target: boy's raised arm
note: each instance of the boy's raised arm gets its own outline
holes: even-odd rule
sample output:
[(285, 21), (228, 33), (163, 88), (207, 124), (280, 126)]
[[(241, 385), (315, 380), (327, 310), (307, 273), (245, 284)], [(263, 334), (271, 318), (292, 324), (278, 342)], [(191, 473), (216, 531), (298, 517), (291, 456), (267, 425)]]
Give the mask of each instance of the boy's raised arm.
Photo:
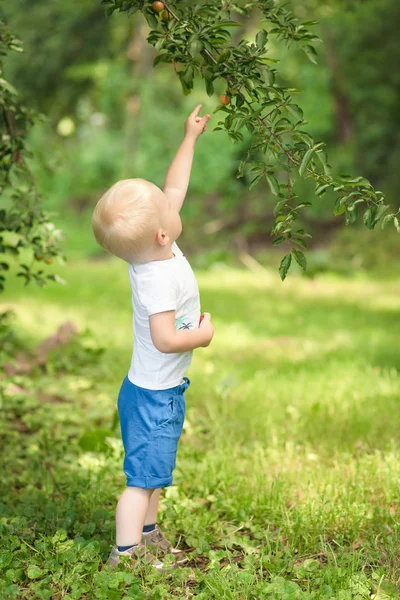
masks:
[(193, 111), (185, 122), (185, 133), (184, 138), (169, 168), (165, 179), (163, 192), (166, 196), (177, 205), (178, 212), (180, 210), (184, 201), (189, 183), (194, 152), (195, 144), (200, 135), (205, 131), (210, 115), (208, 114), (201, 118), (197, 116), (202, 106), (200, 103)]

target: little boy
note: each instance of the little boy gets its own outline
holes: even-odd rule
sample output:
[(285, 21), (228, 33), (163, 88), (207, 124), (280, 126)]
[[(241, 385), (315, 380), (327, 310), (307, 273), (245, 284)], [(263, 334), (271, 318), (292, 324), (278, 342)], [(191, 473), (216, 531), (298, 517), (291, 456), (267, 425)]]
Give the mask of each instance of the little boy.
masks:
[(128, 179), (117, 182), (101, 198), (95, 208), (92, 221), (95, 238), (101, 246), (127, 262), (132, 291), (134, 346), (130, 369), (122, 384), (118, 399), (118, 409), (125, 454), (124, 463), (127, 485), (118, 502), (116, 510), (116, 547), (112, 550), (108, 564), (117, 565), (121, 555), (130, 555), (134, 564), (140, 559), (149, 563), (159, 570), (163, 570), (162, 556), (168, 553), (176, 554), (176, 564), (179, 552), (174, 550), (157, 525), (157, 511), (161, 489), (171, 485), (178, 443), (182, 430), (186, 408), (184, 394), (191, 381), (184, 375), (191, 362), (193, 349), (210, 345), (214, 332), (210, 314), (205, 312), (200, 324), (200, 304), (198, 287), (192, 268), (175, 242), (183, 229), (179, 213), (187, 191), (196, 141), (205, 130), (210, 115), (198, 116), (202, 105), (198, 105), (185, 123), (185, 136), (167, 173), (163, 191), (153, 184), (142, 179)]

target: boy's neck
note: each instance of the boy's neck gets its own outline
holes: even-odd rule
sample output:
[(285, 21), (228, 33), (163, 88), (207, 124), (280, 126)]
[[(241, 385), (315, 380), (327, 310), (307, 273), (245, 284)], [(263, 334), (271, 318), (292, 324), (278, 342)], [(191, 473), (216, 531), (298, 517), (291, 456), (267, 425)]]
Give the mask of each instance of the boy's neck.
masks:
[(149, 263), (150, 261), (167, 260), (173, 258), (175, 256), (171, 248), (172, 244), (168, 244), (167, 246), (160, 247), (158, 251), (154, 252), (151, 258), (149, 258)]

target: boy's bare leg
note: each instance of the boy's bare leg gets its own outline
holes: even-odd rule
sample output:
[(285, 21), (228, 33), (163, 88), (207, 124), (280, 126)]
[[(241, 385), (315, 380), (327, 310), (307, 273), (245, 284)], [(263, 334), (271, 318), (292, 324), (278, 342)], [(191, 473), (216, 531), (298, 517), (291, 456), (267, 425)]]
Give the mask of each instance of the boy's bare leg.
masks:
[(157, 518), (159, 502), (161, 492), (161, 488), (153, 490), (151, 496), (146, 516), (144, 521), (144, 525), (151, 525), (157, 523)]
[(134, 487), (126, 487), (118, 502), (116, 510), (116, 540), (117, 546), (125, 546), (137, 544), (141, 542), (143, 526), (149, 508), (150, 498), (153, 490)]
[(175, 561), (177, 566), (189, 560), (183, 555), (183, 551), (174, 548), (157, 525), (157, 517), (160, 496), (162, 491), (162, 488), (158, 488), (153, 491), (150, 501), (148, 510), (145, 519), (144, 526), (149, 525), (156, 526), (156, 528), (146, 532), (143, 532), (143, 538), (144, 544), (150, 548), (151, 552), (156, 554), (159, 557), (169, 553), (176, 555)]

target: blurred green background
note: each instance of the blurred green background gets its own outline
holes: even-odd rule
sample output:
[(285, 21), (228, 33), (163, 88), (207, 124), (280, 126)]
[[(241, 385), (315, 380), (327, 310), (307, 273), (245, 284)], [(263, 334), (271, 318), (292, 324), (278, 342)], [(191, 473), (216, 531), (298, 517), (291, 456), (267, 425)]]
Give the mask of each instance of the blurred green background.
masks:
[[(47, 120), (34, 126), (29, 141), (35, 158), (31, 163), (47, 208), (58, 212), (54, 222), (66, 232), (65, 251), (69, 257), (105, 257), (92, 238), (90, 215), (99, 196), (120, 177), (145, 177), (160, 186), (182, 135), (184, 118), (199, 101), (209, 113), (217, 107), (220, 88), (212, 99), (206, 95), (203, 82), (197, 82), (194, 93), (185, 98), (171, 65), (160, 64), (153, 70), (154, 51), (145, 40), (149, 28), (139, 13), (129, 20), (124, 13), (105, 18), (103, 6), (92, 0), (74, 0), (65, 4), (59, 0), (17, 0), (1, 8), (11, 27), (24, 42), (25, 52), (8, 58), (5, 75), (23, 93), (26, 104), (47, 115)], [(296, 15), (302, 20), (318, 19), (320, 23), (315, 29), (324, 42), (319, 45), (319, 65), (312, 65), (300, 50), (270, 46), (269, 56), (281, 60), (280, 71), (285, 85), (303, 90), (295, 99), (304, 110), (311, 135), (326, 142), (333, 170), (366, 176), (385, 193), (392, 208), (398, 208), (400, 144), (400, 88), (398, 29), (400, 6), (396, 0), (371, 0), (361, 3), (345, 0), (293, 2)], [(206, 135), (198, 143), (189, 191), (183, 211), (184, 231), (180, 241), (198, 268), (206, 268), (217, 262), (240, 263), (240, 251), (248, 252), (264, 264), (277, 266), (285, 248), (272, 251), (270, 234), (274, 199), (265, 183), (248, 192), (249, 181), (235, 178), (237, 163), (246, 152), (246, 144), (232, 145), (223, 131), (211, 132), (220, 115), (214, 115)], [(393, 228), (371, 232), (362, 227), (345, 228), (343, 218), (333, 216), (333, 195), (316, 200), (305, 216), (307, 228), (313, 233), (308, 276), (330, 269), (347, 275), (371, 270), (390, 276), (399, 247), (399, 238)], [(260, 25), (260, 16), (255, 13), (248, 18), (238, 16), (244, 27), (236, 35), (252, 38)], [(311, 182), (297, 181), (297, 190), (302, 200), (309, 200), (314, 191)]]

